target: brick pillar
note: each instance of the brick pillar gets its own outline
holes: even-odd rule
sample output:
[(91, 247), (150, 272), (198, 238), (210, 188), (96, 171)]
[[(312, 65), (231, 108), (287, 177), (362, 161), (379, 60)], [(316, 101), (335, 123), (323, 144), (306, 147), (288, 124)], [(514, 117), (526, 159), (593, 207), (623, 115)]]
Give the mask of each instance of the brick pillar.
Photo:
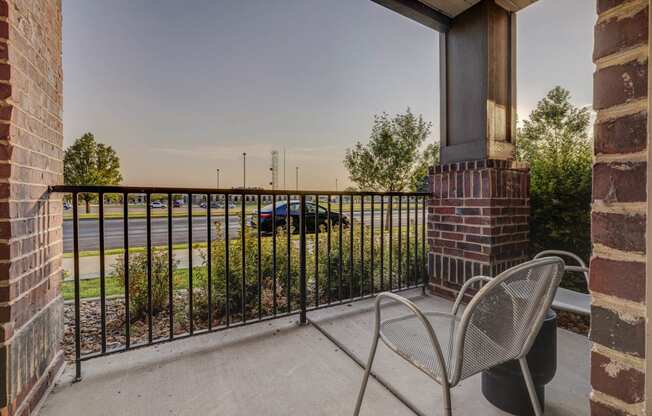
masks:
[(648, 4), (648, 0), (597, 0), (598, 19), (595, 28), (594, 60), (596, 67), (594, 78), (594, 109), (598, 112), (595, 127), (595, 161), (593, 173), (593, 197), (592, 228), (593, 256), (591, 262), (591, 288), (593, 299), (590, 337), (593, 343), (591, 362), (591, 415), (645, 415), (646, 411), (646, 320), (649, 316), (646, 300), (646, 220), (648, 187), (646, 178), (648, 150)]
[(504, 270), (525, 260), (527, 255), (529, 203), (529, 173), (527, 169), (513, 162), (501, 160), (483, 160), (479, 161), (460, 162), (437, 166), (431, 170), (432, 197), (429, 205), (428, 238), (430, 248), (429, 265), (431, 276), (431, 289), (438, 294), (453, 298), (462, 284), (470, 277), (480, 274), (493, 276)]
[(0, 0), (0, 416), (30, 414), (48, 389), (64, 360), (60, 345), (63, 328), (62, 298), (58, 292), (62, 275), (62, 206), (60, 197), (48, 198), (47, 186), (62, 183), (62, 107), (61, 0)]

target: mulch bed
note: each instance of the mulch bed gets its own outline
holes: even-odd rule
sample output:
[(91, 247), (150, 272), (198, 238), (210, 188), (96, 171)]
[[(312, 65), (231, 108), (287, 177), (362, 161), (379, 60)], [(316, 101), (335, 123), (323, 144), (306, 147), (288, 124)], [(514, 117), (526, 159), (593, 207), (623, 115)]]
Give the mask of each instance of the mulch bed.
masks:
[(590, 327), (590, 318), (582, 315), (575, 314), (570, 312), (562, 311), (557, 311), (558, 322), (558, 326), (573, 332), (581, 335), (588, 336), (589, 331)]
[[(81, 329), (81, 356), (101, 351), (101, 317), (99, 300), (81, 301), (80, 315)], [(125, 310), (123, 298), (106, 299), (106, 351), (124, 347), (126, 341), (125, 332)], [(65, 304), (64, 309), (64, 334), (63, 343), (66, 360), (74, 361), (75, 355), (75, 333), (74, 304)], [(148, 342), (148, 324), (146, 319), (132, 322), (130, 329), (130, 340), (132, 346)], [(152, 323), (154, 340), (169, 337), (169, 312), (165, 310), (155, 316)], [(175, 318), (186, 311), (187, 298), (182, 293), (175, 297)], [(175, 319), (174, 326), (174, 335), (180, 335), (188, 332), (187, 319), (181, 320)], [(195, 322), (196, 329), (203, 329), (202, 323)]]

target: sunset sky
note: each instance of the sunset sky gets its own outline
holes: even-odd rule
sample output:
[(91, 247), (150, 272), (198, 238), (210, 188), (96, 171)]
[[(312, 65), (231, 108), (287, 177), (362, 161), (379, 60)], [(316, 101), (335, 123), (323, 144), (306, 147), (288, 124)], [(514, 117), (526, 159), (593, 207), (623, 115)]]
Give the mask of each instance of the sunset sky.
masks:
[[(125, 185), (215, 187), (215, 170), (220, 167), (222, 187), (242, 185), (242, 151), (247, 153), (247, 186), (269, 186), (270, 151), (287, 149), (287, 188), (294, 188), (295, 165), (300, 167), (300, 187), (312, 189), (334, 189), (337, 178), (341, 189), (349, 183), (342, 161), (345, 149), (357, 141), (367, 141), (374, 113), (400, 113), (408, 107), (434, 124), (431, 140), (438, 139), (438, 34), (367, 0), (186, 0), (115, 0), (109, 1), (63, 0), (64, 101), (64, 133), (66, 146), (88, 130), (99, 140), (113, 146), (121, 158)], [(518, 15), (518, 118), (525, 118), (541, 97), (556, 84), (570, 89), (576, 105), (589, 106), (592, 98), (594, 0), (542, 0)]]

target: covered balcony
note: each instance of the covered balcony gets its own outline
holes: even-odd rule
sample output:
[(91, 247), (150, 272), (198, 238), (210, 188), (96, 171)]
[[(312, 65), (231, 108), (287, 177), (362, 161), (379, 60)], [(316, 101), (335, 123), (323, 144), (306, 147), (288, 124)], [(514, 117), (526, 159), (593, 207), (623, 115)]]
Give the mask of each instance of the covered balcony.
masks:
[[(425, 311), (449, 312), (456, 295), (473, 276), (495, 277), (528, 260), (529, 168), (515, 161), (516, 119), (516, 28), (518, 12), (535, 1), (528, 0), (373, 0), (379, 4), (440, 33), (441, 163), (430, 168), (428, 192), (335, 192), (316, 190), (288, 190), (62, 186), (62, 126), (61, 1), (0, 1), (2, 110), (0, 228), (0, 416), (139, 414), (219, 415), (352, 414), (373, 335), (374, 299), (381, 292), (401, 293)], [(590, 314), (590, 336), (559, 327), (550, 341), (548, 367), (556, 370), (545, 391), (545, 415), (644, 415), (652, 389), (645, 383), (649, 353), (647, 261), (648, 193), (648, 0), (598, 1), (595, 35), (595, 144), (590, 292), (576, 310)], [(372, 415), (441, 415), (442, 392), (430, 378), (381, 345), (361, 413)], [(475, 374), (452, 391), (453, 414), (508, 415), (486, 399), (481, 374)], [(99, 213), (90, 228), (78, 211), (80, 194), (96, 194)], [(81, 246), (96, 240), (97, 264), (84, 260)], [(404, 310), (394, 304), (383, 307), (387, 317), (399, 316)], [(437, 335), (445, 339), (447, 327), (434, 325)]]

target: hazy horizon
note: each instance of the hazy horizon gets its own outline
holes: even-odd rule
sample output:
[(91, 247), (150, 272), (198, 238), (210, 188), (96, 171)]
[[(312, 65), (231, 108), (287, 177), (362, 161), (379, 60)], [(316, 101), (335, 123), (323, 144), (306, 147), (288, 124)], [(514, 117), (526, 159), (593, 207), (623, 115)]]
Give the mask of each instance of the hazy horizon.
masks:
[[(66, 147), (88, 130), (98, 139), (114, 147), (121, 159), (124, 185), (214, 187), (217, 167), (221, 172), (221, 187), (242, 186), (242, 153), (247, 152), (247, 185), (268, 187), (271, 150), (287, 153), (287, 188), (294, 188), (295, 165), (300, 167), (300, 188), (333, 189), (338, 178), (340, 190), (350, 184), (342, 161), (346, 147), (368, 139), (374, 114), (403, 112), (408, 107), (433, 124), (430, 142), (439, 138), (438, 34), (368, 0), (275, 0), (275, 7), (269, 7), (269, 0), (225, 1), (195, 0), (182, 6), (173, 0), (95, 2), (63, 0), (64, 117), (64, 139)], [(523, 120), (550, 88), (560, 85), (570, 90), (576, 105), (587, 106), (592, 102), (592, 49), (595, 6), (592, 0), (541, 0), (518, 15), (518, 114)], [(281, 170), (278, 185), (284, 186)]]

